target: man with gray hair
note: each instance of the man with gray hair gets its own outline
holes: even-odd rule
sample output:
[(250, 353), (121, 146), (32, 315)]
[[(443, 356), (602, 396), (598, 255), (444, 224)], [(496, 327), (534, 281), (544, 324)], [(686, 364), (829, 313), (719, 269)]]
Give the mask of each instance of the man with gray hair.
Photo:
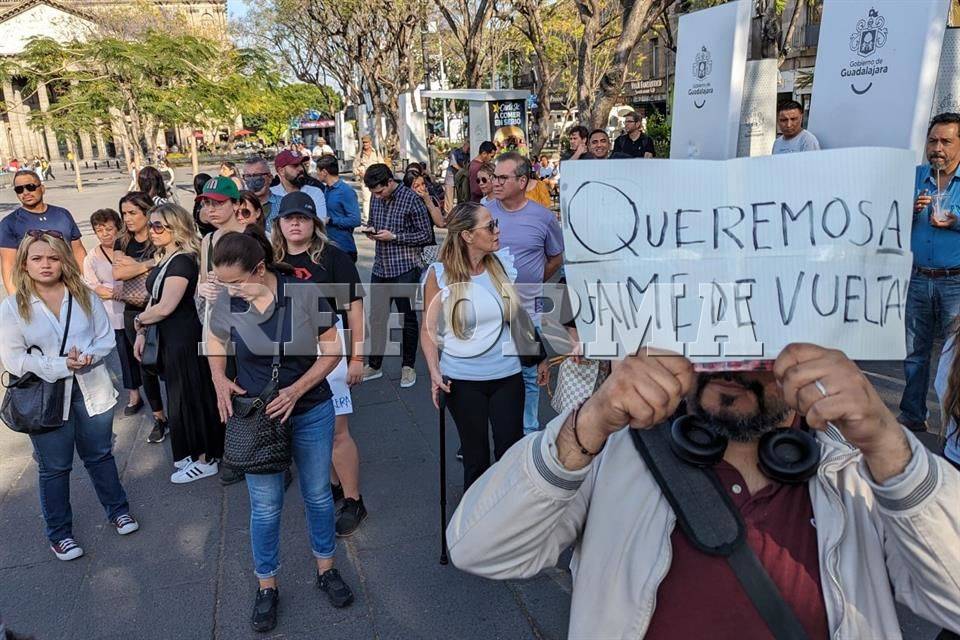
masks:
[[(529, 159), (516, 152), (506, 152), (497, 159), (493, 177), (493, 200), (486, 205), (499, 227), (501, 247), (512, 255), (517, 274), (516, 283), (523, 286), (518, 287), (518, 296), (525, 310), (529, 313), (535, 324), (539, 327), (539, 315), (536, 305), (536, 298), (542, 290), (542, 283), (550, 279), (563, 264), (563, 237), (557, 218), (551, 211), (527, 198), (526, 192), (532, 168)], [(539, 383), (545, 383), (545, 377), (538, 375), (538, 366), (522, 368), (525, 387), (524, 420), (524, 433), (530, 433), (540, 429), (538, 414), (539, 398)]]

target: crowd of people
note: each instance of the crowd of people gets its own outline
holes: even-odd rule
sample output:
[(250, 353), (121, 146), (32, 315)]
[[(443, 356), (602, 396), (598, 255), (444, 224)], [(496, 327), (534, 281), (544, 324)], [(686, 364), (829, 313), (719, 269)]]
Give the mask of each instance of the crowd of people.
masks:
[[(183, 208), (162, 167), (142, 167), (116, 208), (97, 209), (89, 218), (99, 244), (87, 253), (72, 213), (46, 202), (43, 181), (30, 169), (13, 175), (20, 207), (0, 221), (0, 260), (8, 296), (0, 306), (0, 358), (12, 376), (32, 373), (50, 384), (66, 379), (62, 427), (30, 434), (38, 462), (41, 507), (52, 552), (63, 561), (84, 554), (73, 534), (68, 482), (75, 448), (85, 465), (109, 521), (121, 536), (139, 529), (113, 460), (111, 423), (117, 396), (103, 359), (117, 349), (127, 416), (148, 406), (154, 417), (148, 443), (171, 443), (170, 482), (181, 485), (218, 476), (222, 484), (245, 482), (250, 501), (250, 542), (257, 588), (250, 623), (260, 633), (276, 627), (279, 601), (279, 542), (284, 491), (296, 476), (303, 500), (318, 586), (335, 608), (351, 605), (353, 592), (334, 565), (336, 538), (354, 534), (368, 516), (361, 489), (361, 455), (351, 434), (352, 388), (383, 377), (391, 307), (402, 315), (400, 388), (416, 387), (418, 350), (425, 359), (432, 402), (451, 411), (459, 436), (465, 494), (446, 532), (454, 564), (490, 578), (528, 577), (556, 563), (564, 548), (576, 547), (571, 637), (762, 637), (771, 623), (735, 569), (692, 542), (687, 521), (675, 528), (677, 505), (646, 451), (656, 443), (629, 433), (644, 429), (669, 439), (693, 429), (709, 437), (716, 486), (741, 522), (741, 536), (799, 625), (806, 637), (898, 637), (894, 598), (950, 632), (960, 633), (960, 474), (960, 436), (960, 359), (954, 358), (960, 267), (954, 235), (960, 228), (960, 114), (941, 114), (930, 123), (926, 165), (918, 169), (913, 238), (915, 266), (907, 310), (907, 385), (898, 423), (858, 367), (841, 353), (810, 345), (792, 345), (761, 371), (696, 373), (687, 359), (639, 353), (614, 364), (609, 377), (577, 405), (543, 426), (539, 394), (551, 375), (541, 336), (543, 284), (563, 274), (564, 239), (552, 199), (566, 161), (656, 157), (639, 115), (627, 114), (625, 132), (612, 143), (607, 131), (576, 126), (568, 131), (569, 151), (560, 163), (482, 142), (472, 157), (469, 142), (453, 150), (441, 182), (417, 162), (398, 176), (365, 136), (352, 168), (361, 196), (341, 176), (341, 163), (324, 149), (284, 149), (270, 162), (259, 156), (221, 165), (218, 176), (195, 175), (193, 210)], [(252, 415), (283, 433), (292, 465), (263, 471), (231, 462), (239, 426)], [(936, 379), (948, 426), (946, 459), (928, 452), (912, 433), (926, 429), (931, 350), (938, 331), (949, 337)], [(816, 137), (802, 128), (802, 106), (781, 104), (775, 153), (816, 150)], [(764, 437), (803, 434), (807, 467), (799, 474)], [(356, 233), (373, 241), (370, 283), (360, 281)], [(578, 332), (567, 322), (571, 359), (580, 362)], [(692, 437), (688, 446), (704, 457), (705, 441)]]

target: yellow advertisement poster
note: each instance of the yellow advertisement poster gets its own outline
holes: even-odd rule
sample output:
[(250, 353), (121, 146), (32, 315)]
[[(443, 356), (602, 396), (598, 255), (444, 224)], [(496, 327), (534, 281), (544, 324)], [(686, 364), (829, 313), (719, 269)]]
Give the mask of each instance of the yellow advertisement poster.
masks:
[(951, 4), (950, 13), (948, 21), (948, 26), (957, 28), (960, 27), (960, 0), (951, 0)]

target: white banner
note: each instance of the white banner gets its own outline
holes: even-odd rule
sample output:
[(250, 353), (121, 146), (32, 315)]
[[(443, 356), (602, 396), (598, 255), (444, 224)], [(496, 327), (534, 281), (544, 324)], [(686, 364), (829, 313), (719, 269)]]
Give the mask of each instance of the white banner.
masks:
[(880, 146), (914, 150), (918, 162), (922, 157), (947, 15), (948, 0), (825, 0), (820, 31), (808, 129), (816, 135), (823, 149), (858, 146)]
[(580, 334), (589, 356), (618, 358), (644, 344), (668, 348), (702, 361), (774, 358), (789, 342), (806, 341), (841, 350), (856, 359), (902, 359), (904, 355), (904, 313), (912, 262), (910, 235), (914, 174), (914, 157), (907, 150), (861, 148), (729, 160), (724, 162), (656, 160), (586, 161), (566, 165), (564, 179), (565, 271)]
[(944, 35), (941, 53), (936, 91), (931, 113), (931, 117), (943, 113), (949, 112), (960, 113), (960, 28), (948, 28)]
[(679, 23), (670, 158), (728, 159), (736, 156), (742, 96), (750, 22), (751, 2), (741, 0), (680, 16)]
[(739, 130), (737, 157), (746, 157), (770, 155), (776, 136), (778, 66), (776, 59), (747, 61)]

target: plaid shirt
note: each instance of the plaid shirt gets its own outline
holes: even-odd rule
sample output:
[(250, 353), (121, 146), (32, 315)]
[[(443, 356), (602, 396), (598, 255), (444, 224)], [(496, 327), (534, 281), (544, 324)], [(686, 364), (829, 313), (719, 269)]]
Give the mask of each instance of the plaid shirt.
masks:
[(421, 197), (408, 187), (398, 184), (392, 196), (386, 200), (375, 197), (371, 200), (369, 224), (378, 231), (389, 230), (396, 236), (396, 240), (388, 242), (377, 241), (372, 274), (382, 277), (396, 277), (413, 269), (423, 267), (422, 248), (435, 242), (432, 222), (427, 208)]

